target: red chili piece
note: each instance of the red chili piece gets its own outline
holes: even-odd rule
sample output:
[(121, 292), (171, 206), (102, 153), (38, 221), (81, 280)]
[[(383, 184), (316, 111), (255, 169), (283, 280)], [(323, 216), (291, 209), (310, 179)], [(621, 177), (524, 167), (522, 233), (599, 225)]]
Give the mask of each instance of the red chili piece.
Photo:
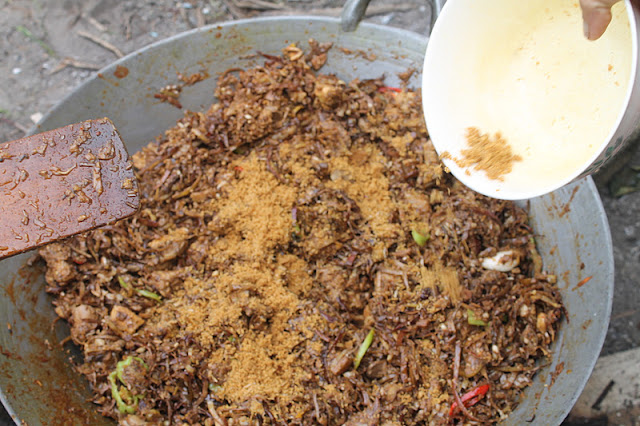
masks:
[(382, 93), (393, 92), (399, 93), (402, 92), (402, 89), (394, 87), (385, 86), (381, 86), (383, 87), (378, 88), (378, 92)]
[[(464, 406), (467, 407), (474, 405), (487, 393), (489, 389), (489, 385), (485, 384), (477, 387), (474, 389), (466, 393), (460, 398)], [(450, 418), (454, 414), (458, 407), (457, 401), (454, 401), (450, 409), (449, 414)]]

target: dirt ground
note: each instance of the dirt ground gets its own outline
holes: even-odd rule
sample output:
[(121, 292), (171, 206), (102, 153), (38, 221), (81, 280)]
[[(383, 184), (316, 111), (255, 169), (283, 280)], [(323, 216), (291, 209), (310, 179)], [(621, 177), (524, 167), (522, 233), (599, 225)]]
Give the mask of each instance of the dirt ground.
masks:
[[(0, 0), (0, 134), (0, 141), (9, 141), (20, 137), (49, 109), (95, 72), (118, 58), (151, 43), (192, 28), (217, 22), (261, 15), (293, 14), (306, 13), (338, 16), (344, 0), (193, 0), (185, 1), (163, 0)], [(611, 195), (610, 187), (617, 191), (626, 186), (630, 192), (640, 181), (640, 160), (640, 150), (637, 146), (619, 160), (614, 174), (600, 176), (599, 188), (609, 220), (613, 239), (616, 268), (616, 291), (610, 328), (602, 354), (609, 354), (640, 346), (640, 292), (637, 288), (640, 275), (640, 192), (633, 192), (618, 198)], [(407, 29), (426, 34), (429, 28), (430, 9), (426, 0), (373, 0), (368, 8), (373, 14), (366, 20)], [(0, 413), (0, 426), (5, 424)]]

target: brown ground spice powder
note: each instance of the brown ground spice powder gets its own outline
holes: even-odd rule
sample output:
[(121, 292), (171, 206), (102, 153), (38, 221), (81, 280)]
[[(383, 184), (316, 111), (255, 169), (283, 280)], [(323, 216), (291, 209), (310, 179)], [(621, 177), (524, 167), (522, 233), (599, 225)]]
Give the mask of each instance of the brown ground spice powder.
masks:
[[(208, 362), (226, 371), (226, 380), (218, 395), (233, 401), (246, 401), (257, 396), (268, 399), (279, 398), (285, 405), (303, 394), (301, 382), (308, 375), (291, 349), (312, 335), (309, 329), (318, 318), (307, 316), (299, 327), (291, 327), (290, 320), (299, 315), (299, 287), (310, 280), (304, 269), (297, 265), (301, 260), (291, 256), (282, 255), (273, 257), (274, 251), (290, 242), (292, 226), (291, 210), (297, 196), (295, 188), (279, 183), (257, 154), (253, 153), (234, 165), (236, 176), (230, 179), (226, 185), (225, 196), (210, 202), (211, 209), (217, 210), (216, 218), (208, 226), (224, 235), (209, 246), (209, 256), (216, 261), (230, 266), (211, 277), (209, 286), (206, 282), (186, 283), (185, 287), (192, 290), (189, 296), (203, 300), (196, 310), (190, 303), (178, 310), (178, 320), (204, 346), (215, 347), (217, 334), (223, 329), (231, 330), (230, 340), (242, 339), (242, 344), (220, 346), (214, 350)], [(246, 326), (246, 316), (254, 317), (258, 321), (268, 321), (267, 325), (258, 327)], [(218, 381), (220, 377), (211, 376), (212, 382)]]
[(466, 137), (469, 148), (461, 150), (462, 158), (453, 158), (450, 153), (445, 151), (442, 156), (443, 159), (451, 159), (460, 167), (467, 168), (474, 165), (474, 170), (480, 170), (485, 171), (489, 179), (503, 181), (505, 175), (512, 171), (514, 162), (523, 161), (521, 156), (513, 153), (511, 145), (507, 141), (500, 132), (496, 132), (492, 138), (489, 134), (482, 133), (477, 127), (468, 127)]

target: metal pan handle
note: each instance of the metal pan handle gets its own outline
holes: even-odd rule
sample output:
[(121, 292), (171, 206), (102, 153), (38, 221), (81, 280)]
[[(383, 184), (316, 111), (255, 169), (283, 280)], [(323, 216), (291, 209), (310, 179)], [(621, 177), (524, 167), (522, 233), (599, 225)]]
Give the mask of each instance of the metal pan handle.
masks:
[[(341, 26), (343, 31), (348, 32), (354, 31), (364, 16), (370, 0), (347, 0), (341, 14)], [(429, 29), (429, 33), (433, 28), (433, 26), (446, 0), (428, 0), (428, 3), (431, 9), (431, 21)]]

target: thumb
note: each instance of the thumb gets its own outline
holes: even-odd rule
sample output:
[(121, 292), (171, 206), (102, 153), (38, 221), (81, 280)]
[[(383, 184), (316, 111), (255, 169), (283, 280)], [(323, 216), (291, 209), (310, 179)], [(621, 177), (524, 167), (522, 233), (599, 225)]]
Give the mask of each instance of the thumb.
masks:
[(619, 0), (580, 0), (580, 4), (582, 9), (582, 13), (584, 24), (584, 33), (586, 38), (590, 40), (595, 40), (601, 37), (604, 32), (611, 21), (612, 17), (611, 12), (611, 7)]

